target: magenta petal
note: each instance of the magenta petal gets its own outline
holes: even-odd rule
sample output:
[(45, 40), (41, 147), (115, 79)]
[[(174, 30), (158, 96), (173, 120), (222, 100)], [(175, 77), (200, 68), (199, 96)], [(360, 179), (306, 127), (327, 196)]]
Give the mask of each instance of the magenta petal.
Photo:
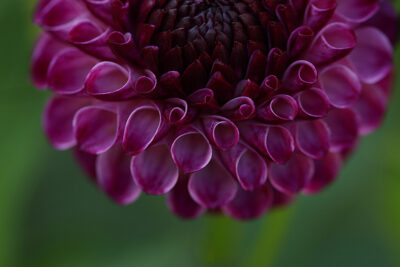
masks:
[(94, 154), (99, 154), (103, 153), (112, 147), (116, 142), (118, 138), (118, 130), (119, 122), (117, 113), (111, 108), (103, 106), (89, 106), (81, 109), (76, 113), (73, 121), (74, 129), (74, 133), (80, 148), (86, 152)]
[(193, 219), (197, 217), (202, 214), (205, 210), (205, 208), (197, 204), (191, 197), (188, 191), (188, 183), (189, 179), (188, 175), (181, 175), (178, 179), (177, 183), (174, 187), (166, 196), (167, 205), (172, 212), (181, 217), (187, 219)]
[(279, 126), (270, 126), (263, 124), (247, 123), (240, 126), (240, 131), (243, 139), (249, 144), (253, 147), (269, 157), (270, 159), (279, 164), (287, 161), (292, 155), (295, 149), (294, 140), (290, 132), (286, 128)]
[(220, 153), (221, 159), (225, 165), (238, 180), (242, 187), (246, 190), (253, 190), (261, 186), (266, 183), (267, 177), (267, 165), (265, 160), (254, 150), (249, 147), (246, 147), (244, 144), (240, 143), (239, 144), (227, 151)]
[(298, 113), (298, 106), (296, 100), (289, 95), (280, 94), (282, 95), (277, 95), (273, 97), (271, 101), (266, 101), (268, 102), (263, 103), (258, 107), (257, 112), (258, 117), (266, 121), (289, 121), (294, 120)]
[(200, 170), (206, 166), (210, 161), (212, 157), (212, 149), (206, 137), (198, 131), (194, 130), (188, 130), (178, 135), (174, 141), (171, 147), (171, 154), (174, 161), (179, 168), (185, 173), (189, 173), (194, 172)]
[(238, 97), (233, 99), (229, 101), (223, 106), (222, 106), (221, 110), (224, 115), (225, 116), (233, 121), (240, 121), (249, 119), (253, 117), (255, 112), (255, 106), (254, 102), (251, 98), (242, 96), (243, 97)]
[(379, 127), (382, 121), (385, 114), (386, 108), (386, 97), (382, 91), (377, 86), (373, 85), (364, 84), (363, 86), (362, 93), (360, 99), (352, 108), (356, 114), (360, 124), (359, 129), (359, 133), (365, 135), (371, 133)]
[(356, 116), (354, 112), (348, 109), (336, 109), (329, 112), (327, 116), (324, 120), (327, 124), (330, 130), (331, 136), (330, 144), (331, 144), (330, 150), (334, 152), (346, 150), (352, 148), (356, 144), (358, 137), (358, 130), (359, 124), (357, 120)]
[(143, 151), (153, 142), (157, 135), (160, 131), (162, 127), (162, 119), (160, 111), (155, 105), (143, 105), (133, 110), (127, 121), (123, 137), (123, 143), (125, 151), (131, 154), (137, 154)]
[(330, 134), (329, 129), (325, 123), (321, 120), (314, 120), (310, 121), (297, 122), (296, 126), (296, 141), (298, 149), (304, 154), (312, 158), (319, 159), (323, 157), (329, 150), (330, 144), (329, 145), (330, 138)]
[(171, 99), (167, 99), (165, 104), (163, 113), (168, 122), (178, 124), (182, 124), (190, 120), (193, 116), (192, 112), (190, 112), (188, 103), (184, 100), (180, 98), (169, 98)]
[(73, 119), (77, 111), (90, 103), (90, 100), (86, 98), (73, 98), (62, 96), (53, 96), (47, 104), (43, 116), (43, 126), (47, 136), (51, 143), (55, 148), (63, 150), (68, 149), (72, 147), (76, 144), (76, 140), (74, 135), (73, 126)]
[(206, 167), (199, 171), (192, 174), (188, 186), (190, 195), (196, 202), (205, 207), (212, 209), (228, 204), (234, 197), (236, 193), (237, 189), (237, 185), (235, 181), (225, 168), (215, 161), (211, 161)]
[(343, 23), (330, 23), (322, 29), (315, 38), (310, 48), (306, 54), (305, 58), (316, 65), (323, 65), (331, 63), (340, 59), (344, 57), (350, 53), (357, 44), (355, 35), (351, 27)]
[(349, 56), (350, 61), (355, 68), (360, 78), (363, 82), (372, 84), (381, 80), (391, 71), (393, 63), (393, 48), (387, 36), (378, 29), (371, 27), (364, 27), (356, 30), (357, 41), (357, 45), (356, 47)]
[(306, 26), (300, 26), (291, 33), (287, 44), (287, 49), (289, 56), (294, 57), (294, 58), (301, 54), (302, 52), (306, 50), (313, 40), (314, 34), (313, 30), (310, 27)]
[(236, 219), (241, 220), (247, 220), (256, 218), (260, 216), (266, 212), (271, 205), (273, 200), (273, 194), (272, 189), (268, 186), (264, 186), (249, 192), (239, 188), (236, 194), (234, 199), (227, 205), (223, 207), (223, 211), (230, 216)]
[(360, 23), (365, 21), (372, 17), (379, 9), (379, 4), (382, 0), (336, 0), (338, 4), (336, 13), (340, 15), (342, 18), (351, 23)]
[(294, 200), (295, 196), (296, 195), (290, 194), (286, 194), (282, 192), (277, 190), (274, 187), (270, 186), (272, 187), (273, 199), (272, 204), (272, 208), (278, 208), (287, 205)]
[(318, 74), (316, 69), (314, 65), (308, 61), (302, 60), (298, 60), (291, 64), (286, 70), (282, 79), (283, 84), (282, 85), (283, 89), (287, 91), (292, 92), (303, 90), (309, 88), (317, 82)]
[(355, 104), (358, 100), (360, 96), (361, 92), (361, 83), (358, 77), (352, 70), (347, 67), (343, 65), (334, 65), (327, 68), (320, 74), (320, 79), (322, 88), (326, 93), (332, 106), (339, 108), (346, 108), (351, 106)]
[(309, 27), (315, 31), (317, 31), (320, 29), (327, 23), (334, 13), (337, 6), (336, 1), (334, 0), (313, 0), (308, 3), (304, 17), (304, 23), (309, 26)]
[(164, 194), (170, 191), (175, 185), (178, 179), (179, 173), (178, 167), (176, 166), (171, 157), (167, 146), (163, 145), (159, 145), (148, 148), (140, 154), (132, 158), (131, 165), (131, 172), (134, 180), (139, 187), (145, 192), (149, 194), (158, 195)]
[(342, 161), (341, 156), (337, 153), (328, 153), (325, 157), (319, 160), (314, 160), (315, 171), (313, 177), (307, 186), (302, 191), (308, 194), (313, 194), (318, 192), (325, 188), (329, 184), (335, 179), (339, 172), (341, 167)]
[(84, 89), (84, 84), (86, 77), (92, 68), (98, 61), (98, 60), (74, 48), (70, 48), (62, 51), (55, 57), (53, 59), (49, 67), (47, 75), (47, 79), (50, 89), (57, 93), (62, 94), (74, 94), (78, 93)]
[(289, 161), (284, 164), (280, 164), (272, 163), (270, 167), (270, 181), (273, 186), (280, 191), (287, 194), (294, 194), (302, 190), (309, 182), (312, 177), (314, 172), (314, 168), (313, 161), (307, 157), (299, 154), (295, 154)]
[(42, 34), (38, 39), (34, 49), (31, 64), (31, 71), (32, 79), (36, 87), (43, 89), (48, 86), (47, 78), (47, 74), (50, 63), (56, 54), (66, 47), (65, 44), (58, 41), (48, 34)]
[(140, 190), (133, 180), (130, 171), (130, 157), (126, 155), (120, 146), (115, 146), (104, 153), (98, 156), (96, 165), (97, 181), (100, 187), (118, 204), (125, 205), (132, 203), (139, 197), (141, 191)]
[(219, 116), (207, 116), (202, 119), (203, 125), (204, 130), (208, 138), (218, 149), (222, 150), (226, 150), (231, 148), (237, 144), (239, 140), (239, 131), (235, 124), (231, 121), (223, 117)]
[(296, 98), (300, 112), (300, 115), (307, 117), (311, 117), (316, 118), (324, 117), (328, 113), (330, 106), (329, 99), (325, 92), (317, 88), (310, 88), (310, 89), (303, 91), (296, 95)]

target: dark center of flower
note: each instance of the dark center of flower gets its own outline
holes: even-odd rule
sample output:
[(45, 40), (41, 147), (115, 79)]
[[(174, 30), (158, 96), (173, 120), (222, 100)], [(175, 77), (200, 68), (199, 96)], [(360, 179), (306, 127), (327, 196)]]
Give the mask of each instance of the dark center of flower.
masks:
[[(146, 66), (160, 77), (166, 77), (174, 73), (179, 73), (182, 89), (185, 94), (189, 94), (201, 88), (210, 88), (219, 94), (219, 100), (224, 101), (234, 96), (237, 85), (241, 80), (249, 80), (259, 85), (268, 73), (267, 67), (271, 70), (274, 66), (267, 66), (269, 52), (272, 48), (276, 48), (274, 61), (284, 56), (285, 45), (287, 40), (287, 32), (293, 29), (297, 24), (295, 20), (296, 16), (287, 4), (269, 0), (258, 1), (250, 0), (237, 1), (233, 0), (155, 0), (149, 2), (148, 6), (139, 10), (134, 10), (134, 35), (141, 49), (142, 56)], [(283, 64), (283, 60), (278, 64)]]

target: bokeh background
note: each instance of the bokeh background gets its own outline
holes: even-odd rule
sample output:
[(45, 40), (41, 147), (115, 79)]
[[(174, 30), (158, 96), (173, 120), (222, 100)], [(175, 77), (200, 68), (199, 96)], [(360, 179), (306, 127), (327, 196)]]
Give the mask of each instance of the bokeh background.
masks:
[[(113, 204), (90, 183), (74, 163), (70, 153), (54, 151), (43, 136), (40, 124), (41, 111), (49, 93), (37, 91), (30, 85), (28, 72), (31, 47), (39, 30), (30, 23), (35, 0), (0, 0), (0, 230), (0, 267), (24, 266), (62, 266), (75, 267), (88, 266), (182, 267), (193, 266), (277, 266), (281, 267), (378, 266), (400, 266), (400, 46), (396, 51), (398, 80), (388, 116), (380, 130), (363, 140), (358, 151), (347, 163), (336, 183), (317, 196), (300, 197), (290, 208), (274, 211), (259, 220), (249, 222), (237, 222), (225, 217), (206, 216), (194, 221), (183, 221), (170, 214), (161, 197), (143, 196), (134, 204), (127, 207), (120, 207)], [(400, 0), (395, 3), (399, 11)]]

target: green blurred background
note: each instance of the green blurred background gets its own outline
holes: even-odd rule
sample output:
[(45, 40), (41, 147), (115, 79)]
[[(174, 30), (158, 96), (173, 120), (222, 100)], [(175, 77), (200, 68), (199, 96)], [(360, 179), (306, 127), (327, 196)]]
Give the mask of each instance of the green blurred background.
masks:
[[(0, 126), (0, 267), (24, 266), (136, 266), (141, 267), (152, 266), (280, 266), (285, 267), (298, 266), (400, 266), (400, 83), (398, 82), (389, 113), (382, 128), (363, 140), (358, 151), (348, 162), (336, 183), (318, 196), (301, 197), (289, 208), (272, 212), (259, 220), (243, 223), (222, 217), (206, 216), (194, 221), (183, 221), (170, 214), (161, 197), (143, 196), (133, 205), (124, 208), (114, 205), (89, 182), (75, 164), (70, 153), (54, 151), (45, 140), (40, 125), (41, 110), (49, 93), (36, 91), (29, 82), (28, 70), (32, 44), (38, 31), (30, 22), (34, 1), (12, 0), (0, 0), (0, 7)], [(396, 62), (400, 66), (400, 49), (396, 49)], [(400, 8), (400, 0), (395, 4)]]

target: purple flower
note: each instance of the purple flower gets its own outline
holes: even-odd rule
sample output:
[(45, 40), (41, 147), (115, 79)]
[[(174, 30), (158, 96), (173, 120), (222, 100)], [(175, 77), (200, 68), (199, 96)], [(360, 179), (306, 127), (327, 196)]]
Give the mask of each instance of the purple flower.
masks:
[(393, 74), (393, 44), (396, 39), (397, 17), (389, 1), (369, 0), (213, 0), (40, 0), (33, 19), (44, 31), (37, 41), (32, 60), (32, 77), (37, 88), (48, 88), (54, 92), (44, 111), (43, 126), (50, 141), (56, 149), (74, 149), (78, 162), (104, 192), (117, 203), (124, 205), (134, 202), (142, 192), (155, 195), (164, 194), (171, 211), (184, 218), (193, 218), (207, 211), (220, 211), (237, 219), (250, 219), (260, 216), (272, 207), (287, 204), (300, 192), (308, 194), (319, 192), (336, 178), (345, 158), (355, 147), (360, 137), (373, 131), (380, 125), (390, 97)]

